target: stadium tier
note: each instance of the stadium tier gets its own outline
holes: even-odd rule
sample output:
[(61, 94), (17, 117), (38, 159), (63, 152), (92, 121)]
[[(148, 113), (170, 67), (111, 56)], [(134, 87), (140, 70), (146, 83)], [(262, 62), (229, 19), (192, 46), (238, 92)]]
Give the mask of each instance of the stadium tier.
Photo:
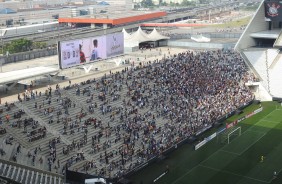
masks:
[[(134, 63), (120, 72), (110, 72), (98, 79), (90, 79), (74, 85), (70, 80), (69, 85), (65, 86), (58, 85), (54, 88), (48, 86), (45, 91), (27, 90), (23, 93), (18, 95), (18, 102), (1, 106), (0, 114), (2, 127), (1, 132), (3, 158), (15, 163), (29, 166), (29, 169), (38, 169), (48, 172), (48, 178), (55, 182), (64, 175), (66, 169), (108, 178), (119, 178), (155, 158), (178, 143), (199, 134), (208, 127), (213, 125), (217, 120), (234, 111), (239, 107), (253, 100), (253, 96), (250, 90), (244, 84), (255, 77), (248, 70), (242, 58), (238, 53), (232, 51), (215, 50), (217, 51), (189, 51), (173, 55), (164, 59), (141, 63)], [(10, 175), (3, 172), (3, 175), (13, 179)], [(31, 170), (33, 179), (35, 171)], [(23, 178), (15, 178), (20, 182)]]

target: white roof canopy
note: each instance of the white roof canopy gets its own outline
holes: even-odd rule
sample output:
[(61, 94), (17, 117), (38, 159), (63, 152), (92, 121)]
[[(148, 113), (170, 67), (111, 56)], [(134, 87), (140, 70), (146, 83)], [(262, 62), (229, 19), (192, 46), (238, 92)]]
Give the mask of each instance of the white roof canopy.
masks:
[(128, 39), (132, 36), (123, 28), (122, 32), (124, 33), (124, 39)]
[(157, 31), (154, 27), (154, 29), (150, 34), (146, 34), (141, 28), (140, 26), (137, 31), (131, 34), (131, 35), (127, 33), (125, 29), (124, 29), (121, 31), (125, 34), (124, 35), (125, 46), (138, 46), (140, 43), (152, 41), (156, 41), (165, 39), (169, 39), (169, 37), (164, 36), (157, 32)]
[(149, 38), (156, 41), (158, 40), (169, 39), (169, 37), (161, 35), (156, 29), (155, 27), (152, 32), (149, 34), (148, 35)]

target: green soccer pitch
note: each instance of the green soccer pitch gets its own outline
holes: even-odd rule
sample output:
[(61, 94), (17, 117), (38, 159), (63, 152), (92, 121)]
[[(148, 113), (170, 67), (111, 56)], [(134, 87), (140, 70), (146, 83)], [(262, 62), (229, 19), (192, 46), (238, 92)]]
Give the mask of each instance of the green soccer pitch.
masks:
[[(151, 184), (156, 177), (160, 176), (169, 166), (169, 172), (158, 180), (155, 184), (268, 184), (282, 184), (282, 153), (282, 108), (280, 104), (275, 102), (262, 102), (263, 111), (239, 123), (237, 126), (241, 126), (242, 134), (231, 139), (230, 144), (222, 143), (216, 138), (209, 142), (207, 144), (195, 151), (193, 145), (189, 144), (185, 144), (170, 154), (163, 160), (152, 164), (138, 172), (130, 177), (134, 184)], [(251, 105), (245, 109), (243, 114), (233, 116), (225, 121), (231, 122), (258, 108), (260, 105)], [(201, 136), (206, 137), (212, 134), (216, 129), (210, 131)], [(278, 176), (274, 180), (274, 171), (278, 172)], [(263, 161), (260, 160), (263, 155)]]

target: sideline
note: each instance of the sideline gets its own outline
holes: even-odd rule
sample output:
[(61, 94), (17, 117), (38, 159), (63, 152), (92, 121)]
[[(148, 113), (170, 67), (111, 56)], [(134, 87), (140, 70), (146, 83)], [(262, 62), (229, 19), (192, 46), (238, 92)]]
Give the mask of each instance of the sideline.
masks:
[(230, 174), (244, 178), (250, 179), (256, 181), (263, 183), (270, 183), (267, 181), (261, 180), (254, 178), (238, 174), (228, 171), (222, 170), (207, 166), (203, 165), (199, 164), (201, 165), (198, 165), (198, 166), (206, 168), (212, 170), (219, 172)]

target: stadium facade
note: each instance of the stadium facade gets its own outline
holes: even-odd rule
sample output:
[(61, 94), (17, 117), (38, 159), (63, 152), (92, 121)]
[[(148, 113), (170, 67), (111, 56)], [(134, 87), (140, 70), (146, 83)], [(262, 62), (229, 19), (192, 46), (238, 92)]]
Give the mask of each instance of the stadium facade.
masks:
[(248, 83), (254, 90), (257, 99), (264, 100), (271, 100), (274, 98), (281, 98), (282, 96), (281, 74), (282, 62), (282, 54), (281, 50), (282, 46), (282, 38), (281, 34), (282, 20), (282, 3), (277, 0), (266, 0), (262, 1), (254, 15), (241, 36), (236, 45), (235, 49), (240, 52), (245, 61), (254, 72), (258, 80), (256, 81), (251, 81)]

